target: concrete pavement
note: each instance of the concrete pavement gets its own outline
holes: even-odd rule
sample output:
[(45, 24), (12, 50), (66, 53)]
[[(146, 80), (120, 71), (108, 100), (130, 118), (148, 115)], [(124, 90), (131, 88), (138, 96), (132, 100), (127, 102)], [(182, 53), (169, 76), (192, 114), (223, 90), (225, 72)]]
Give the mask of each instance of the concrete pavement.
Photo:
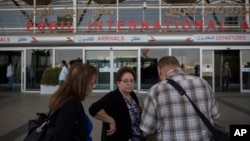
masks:
[[(0, 141), (22, 141), (27, 131), (27, 120), (34, 118), (37, 112), (48, 112), (48, 105), (49, 99), (51, 95), (42, 95), (34, 93), (7, 92), (0, 91)], [(250, 124), (250, 93), (243, 93), (227, 92), (225, 93), (216, 93), (216, 98), (218, 102), (221, 113), (221, 117), (218, 121), (229, 130), (229, 124)], [(95, 119), (90, 116), (93, 123), (93, 127), (92, 135), (93, 141), (100, 141), (101, 131), (101, 122)], [(94, 93), (86, 99), (83, 103), (85, 110), (88, 115), (88, 109), (91, 103), (99, 99), (105, 93)], [(145, 94), (137, 94), (140, 100), (140, 103), (142, 106)]]

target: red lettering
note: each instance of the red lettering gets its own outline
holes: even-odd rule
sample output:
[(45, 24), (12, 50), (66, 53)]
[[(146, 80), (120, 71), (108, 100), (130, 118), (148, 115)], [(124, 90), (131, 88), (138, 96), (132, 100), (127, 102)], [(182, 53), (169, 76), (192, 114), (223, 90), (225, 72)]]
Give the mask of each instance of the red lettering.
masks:
[[(161, 22), (159, 20), (155, 20), (153, 24), (154, 25), (150, 25), (150, 21), (146, 21), (142, 20), (141, 23), (141, 30), (153, 30), (151, 29), (158, 30), (162, 30), (162, 23), (165, 24), (164, 29), (166, 26), (166, 30), (174, 30), (173, 28), (178, 31), (180, 27), (181, 28), (186, 31), (191, 29), (202, 30), (204, 29), (204, 21), (200, 20), (196, 20), (193, 22), (189, 19), (185, 19), (182, 21), (174, 20), (176, 21), (171, 21), (170, 19), (166, 19)], [(125, 26), (127, 26), (129, 30), (136, 30), (140, 27), (137, 25), (138, 21), (136, 20), (128, 20), (128, 22), (126, 25), (126, 21), (122, 20), (118, 20), (116, 25), (112, 24), (115, 22), (112, 20), (107, 20), (105, 24), (107, 24), (105, 26), (107, 30), (111, 30), (116, 26), (118, 30), (122, 30), (126, 29)], [(50, 21), (48, 27), (50, 31), (60, 30), (64, 30), (73, 31), (74, 29), (72, 26), (72, 22), (70, 21), (57, 23), (56, 21)], [(46, 29), (47, 24), (43, 21), (40, 21), (36, 23), (31, 22), (33, 21), (29, 21), (26, 23), (26, 27), (27, 31), (31, 31), (35, 30), (34, 28), (34, 24), (36, 24), (36, 30), (38, 30), (44, 32)], [(214, 20), (210, 20), (206, 23), (207, 25), (206, 30), (225, 30), (226, 28), (224, 25), (224, 21), (220, 20), (217, 25)], [(103, 21), (94, 21), (96, 22), (87, 21), (87, 30), (91, 31), (92, 30), (103, 30)], [(246, 20), (243, 20), (240, 25), (240, 29), (250, 29), (250, 26)], [(181, 25), (179, 25), (179, 22), (181, 22)]]
[(57, 23), (55, 21), (51, 21), (49, 24), (49, 27), (50, 31), (54, 31), (57, 30)]
[(117, 27), (118, 25), (117, 29), (118, 27), (118, 30), (123, 30), (123, 28), (122, 28), (124, 25), (124, 21), (122, 20), (118, 20)]
[(125, 40), (124, 36), (107, 36), (103, 35), (105, 36), (98, 36), (97, 40), (100, 41), (124, 41)]
[(10, 41), (10, 38), (8, 37), (2, 37), (1, 39), (0, 37), (0, 42), (7, 43), (11, 42)]
[(113, 24), (113, 20), (107, 20), (106, 23), (108, 24), (108, 28), (110, 31)]
[(167, 30), (169, 30), (169, 25), (170, 27), (171, 20), (164, 20), (165, 23), (167, 27)]
[(147, 21), (141, 21), (141, 30), (148, 30), (149, 28), (149, 22)]
[(229, 36), (226, 35), (224, 36), (216, 36), (216, 40), (225, 40), (229, 41), (238, 40), (246, 40), (246, 37), (244, 36), (239, 36), (227, 35)]
[(136, 30), (137, 29), (136, 26), (136, 20), (129, 20), (128, 25), (129, 25), (129, 29), (133, 29)]
[(224, 26), (223, 21), (220, 20), (219, 22), (220, 30), (225, 30), (227, 28), (225, 27)]
[(44, 22), (38, 22), (37, 27), (38, 25), (38, 30), (42, 31), (46, 31), (45, 30), (46, 23)]
[(75, 28), (71, 28), (71, 22), (69, 21), (67, 22), (68, 30), (69, 31), (73, 31), (74, 29)]
[(208, 24), (208, 25), (207, 29), (210, 30), (208, 29), (213, 28), (215, 31), (216, 27), (216, 26), (213, 20), (210, 20)]
[(157, 30), (158, 29), (162, 29), (160, 22), (161, 21), (156, 20), (154, 23), (153, 29)]
[(26, 23), (27, 32), (28, 31), (32, 31), (33, 27), (33, 22), (30, 21)]
[[(192, 26), (192, 24), (190, 20), (183, 20), (182, 24), (182, 28), (185, 30), (189, 30)], [(186, 25), (187, 25), (187, 26), (186, 27)]]
[(195, 28), (198, 29), (202, 30), (203, 28), (203, 24), (204, 26), (203, 21), (195, 20)]
[(95, 21), (94, 24), (94, 28), (95, 30), (100, 29), (101, 31), (103, 26), (102, 21)]
[(64, 22), (62, 20), (60, 26), (61, 26), (61, 30), (64, 30)]
[(246, 20), (243, 20), (241, 24), (240, 29), (250, 29), (248, 24)]
[(88, 21), (87, 24), (88, 30), (91, 30), (91, 21)]
[(176, 19), (175, 24), (176, 30), (178, 30), (178, 21)]

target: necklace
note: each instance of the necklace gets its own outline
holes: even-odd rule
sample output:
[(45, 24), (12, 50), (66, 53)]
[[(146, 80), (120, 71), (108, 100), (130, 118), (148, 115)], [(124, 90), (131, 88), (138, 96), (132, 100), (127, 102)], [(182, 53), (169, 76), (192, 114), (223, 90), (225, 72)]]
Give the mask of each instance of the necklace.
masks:
[(125, 100), (131, 100), (131, 98), (130, 94), (127, 95), (123, 94), (122, 95)]

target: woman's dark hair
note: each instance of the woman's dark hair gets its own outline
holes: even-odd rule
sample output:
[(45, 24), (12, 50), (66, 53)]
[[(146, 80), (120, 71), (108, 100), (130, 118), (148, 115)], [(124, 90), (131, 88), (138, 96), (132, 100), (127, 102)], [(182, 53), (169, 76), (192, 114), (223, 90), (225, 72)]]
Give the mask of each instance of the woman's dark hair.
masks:
[(78, 63), (80, 62), (76, 63), (75, 63), (70, 67), (69, 72), (65, 80), (59, 88), (52, 96), (50, 100), (49, 107), (51, 109), (55, 110), (61, 107), (63, 103), (65, 103), (70, 97), (74, 97), (78, 98), (82, 101), (84, 100), (86, 96), (86, 92), (89, 85), (90, 84), (93, 77), (97, 75), (97, 69), (94, 67), (88, 64)]
[(65, 66), (67, 67), (67, 64), (65, 60), (62, 60), (61, 63)]
[(60, 61), (62, 62), (63, 65), (64, 63), (65, 67), (67, 65), (65, 60)]
[(117, 73), (116, 72), (115, 79), (115, 84), (117, 84), (117, 82), (121, 81), (122, 78), (125, 73), (131, 73), (133, 76), (135, 81), (137, 79), (135, 71), (131, 68), (129, 67), (122, 67), (122, 69), (121, 67)]

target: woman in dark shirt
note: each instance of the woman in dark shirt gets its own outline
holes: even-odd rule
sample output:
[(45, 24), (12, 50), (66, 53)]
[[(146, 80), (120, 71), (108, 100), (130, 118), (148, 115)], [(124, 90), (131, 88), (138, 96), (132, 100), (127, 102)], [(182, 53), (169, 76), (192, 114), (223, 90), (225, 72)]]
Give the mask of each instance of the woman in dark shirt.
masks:
[(51, 123), (54, 123), (55, 129), (54, 141), (75, 141), (73, 140), (82, 141), (91, 141), (90, 133), (91, 127), (91, 122), (85, 113), (84, 109), (81, 102), (85, 100), (85, 97), (91, 94), (92, 90), (95, 86), (97, 72), (96, 68), (90, 65), (81, 63), (76, 63), (71, 66), (68, 74), (64, 82), (59, 88), (52, 96), (50, 100), (49, 107), (51, 111), (56, 111), (55, 116)]
[(142, 133), (139, 127), (140, 120), (141, 114), (141, 108), (140, 110), (138, 99), (136, 95), (133, 91), (136, 78), (135, 73), (132, 68), (127, 67), (123, 67), (117, 72), (115, 80), (116, 84), (118, 88), (115, 90), (110, 92), (104, 96), (99, 100), (91, 105), (89, 109), (90, 114), (97, 119), (103, 121), (102, 136), (102, 141), (126, 141), (130, 140), (135, 141), (142, 141)]

